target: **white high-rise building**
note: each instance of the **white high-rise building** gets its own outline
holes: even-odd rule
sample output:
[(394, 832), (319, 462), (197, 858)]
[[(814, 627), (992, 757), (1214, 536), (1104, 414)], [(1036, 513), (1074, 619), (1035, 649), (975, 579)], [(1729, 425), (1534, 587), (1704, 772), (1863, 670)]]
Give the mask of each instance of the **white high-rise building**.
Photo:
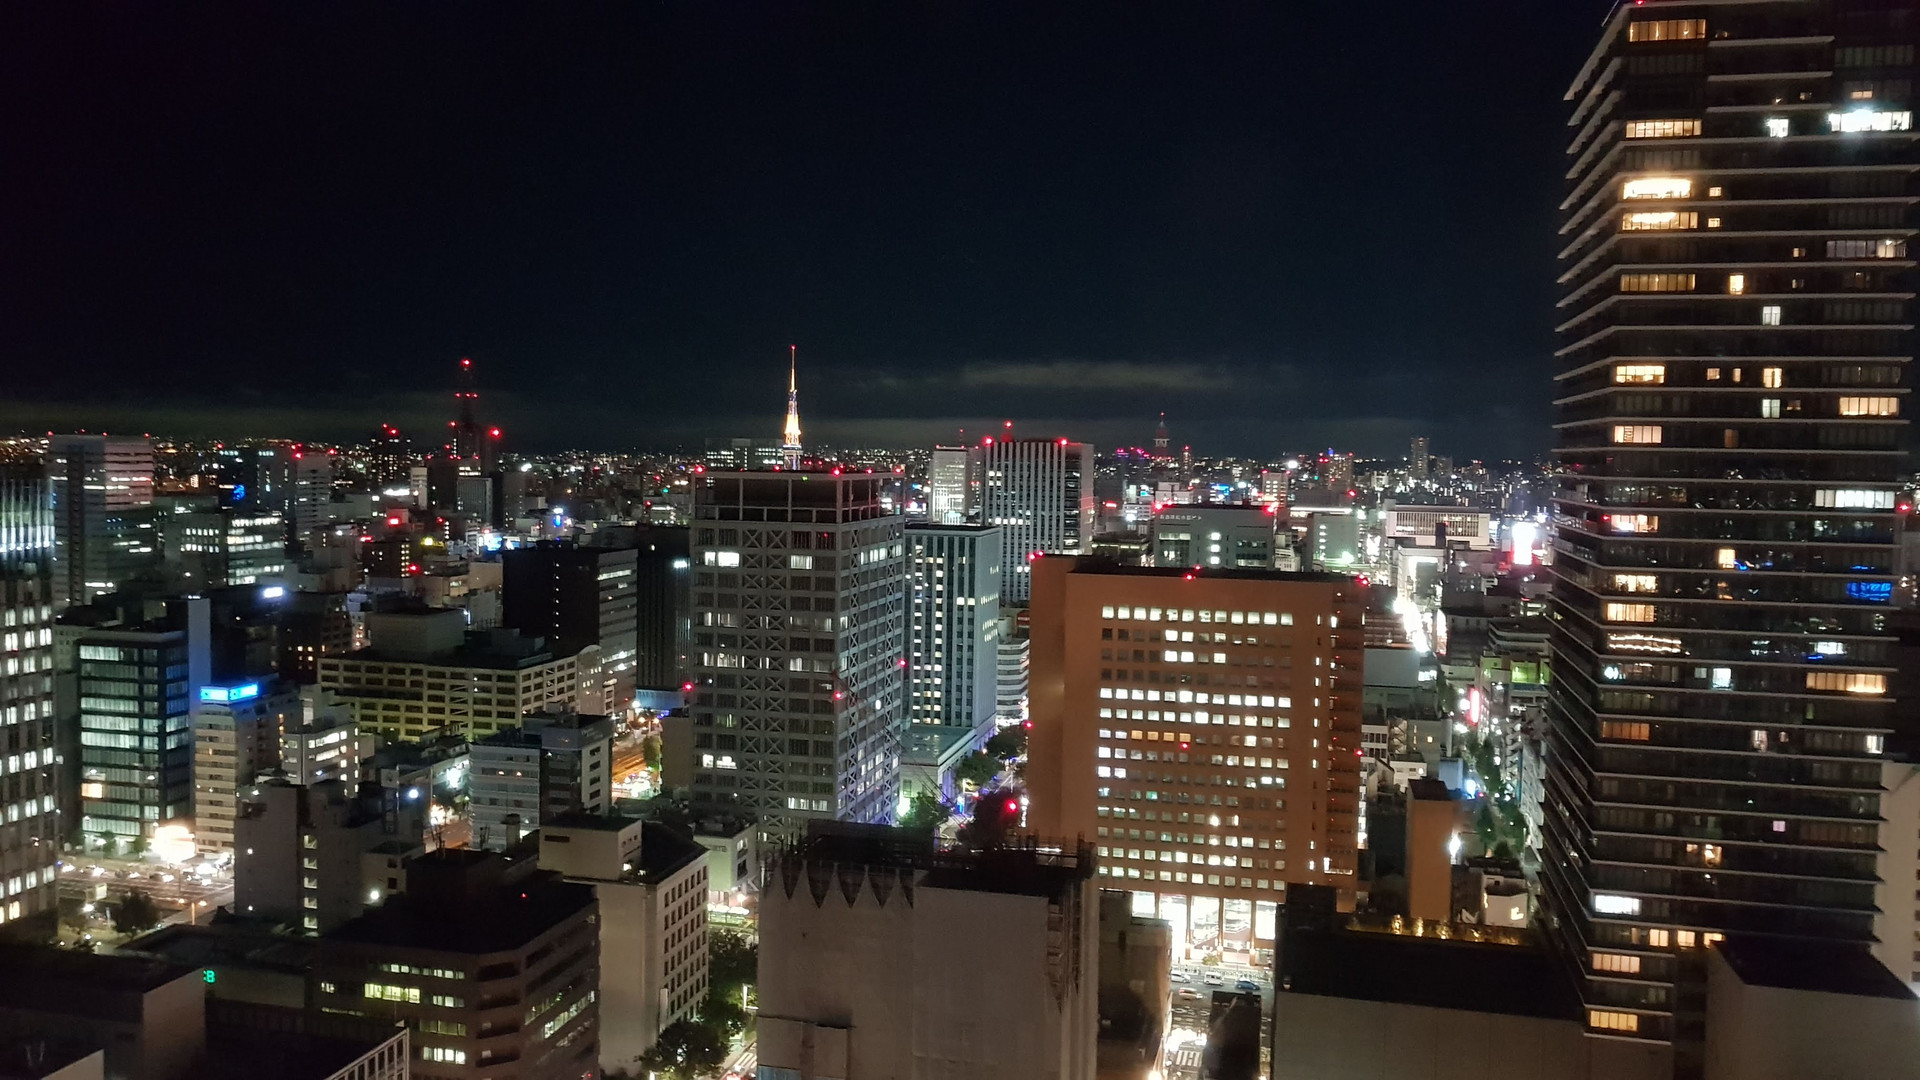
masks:
[(1030, 592), (1030, 559), (1044, 553), (1079, 554), (1093, 534), (1095, 519), (1093, 446), (1064, 439), (1003, 439), (985, 445), (981, 504), (983, 524), (1001, 526), (1003, 542), (1002, 600), (1024, 606)]
[(908, 687), (907, 715), (909, 723), (964, 728), (982, 738), (991, 733), (997, 711), (997, 687), (1001, 537), (998, 527), (909, 523), (905, 531), (911, 584), (907, 633)]
[(0, 830), (0, 882), (5, 882), (5, 895), (0, 897), (0, 927), (27, 918), (51, 934), (56, 920), (55, 876), (61, 837), (53, 678), (53, 530), (46, 476), (38, 464), (0, 463), (0, 655), (0, 742), (10, 758), (0, 778), (0, 806), (9, 820)]
[(153, 503), (153, 450), (147, 438), (80, 434), (51, 436), (46, 461), (54, 514), (56, 602), (61, 606), (86, 603), (115, 589), (135, 569), (139, 556), (152, 556), (153, 546), (126, 545), (136, 527), (134, 519)]
[(901, 736), (904, 724), (906, 569), (902, 518), (891, 513), (882, 498), (889, 477), (840, 474), (836, 471), (707, 472), (696, 479), (692, 548), (692, 664), (696, 686), (690, 728), (693, 801), (753, 813), (774, 832), (802, 829), (807, 818), (890, 821), (898, 799)]

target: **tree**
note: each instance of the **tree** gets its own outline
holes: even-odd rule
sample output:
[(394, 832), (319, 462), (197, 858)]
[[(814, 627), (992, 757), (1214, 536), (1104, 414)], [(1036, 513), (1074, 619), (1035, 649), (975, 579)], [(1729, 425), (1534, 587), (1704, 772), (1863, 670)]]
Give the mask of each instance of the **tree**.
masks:
[(142, 858), (149, 852), (149, 838), (143, 833), (134, 837), (129, 845), (128, 854), (130, 858), (137, 860)]
[(991, 782), (1001, 769), (1001, 762), (989, 754), (983, 753), (974, 753), (963, 759), (956, 768), (955, 777), (957, 781), (971, 784), (977, 788), (982, 787)]
[(742, 987), (757, 980), (757, 944), (743, 933), (734, 930), (710, 928), (708, 945), (709, 953), (709, 966), (708, 979), (711, 996), (724, 998), (736, 1004), (745, 1004), (739, 1000)]
[(1026, 753), (1028, 739), (1025, 726), (1014, 726), (1000, 731), (987, 741), (984, 747), (985, 752), (992, 757), (1003, 760), (1010, 760), (1020, 757)]
[(663, 747), (662, 741), (658, 735), (649, 735), (642, 739), (640, 747), (644, 766), (647, 770), (658, 771), (661, 767), (661, 758)]
[(119, 840), (116, 834), (104, 830), (96, 834), (104, 855), (110, 857), (115, 854), (118, 846)]
[(653, 1046), (641, 1055), (639, 1062), (641, 1073), (653, 1072), (668, 1080), (701, 1080), (718, 1070), (726, 1056), (726, 1045), (711, 1026), (695, 1021), (682, 1020), (676, 1022), (663, 1031)]
[(112, 921), (115, 932), (129, 936), (141, 933), (157, 925), (161, 918), (159, 908), (145, 891), (134, 890), (113, 910)]
[(1020, 812), (1020, 796), (1017, 791), (999, 789), (982, 792), (974, 804), (972, 819), (958, 830), (957, 838), (962, 845), (978, 849), (997, 847), (1004, 844), (1011, 829), (1018, 824)]
[(899, 827), (927, 833), (936, 832), (952, 815), (952, 811), (936, 797), (929, 793), (924, 792), (913, 795), (908, 812), (898, 823)]

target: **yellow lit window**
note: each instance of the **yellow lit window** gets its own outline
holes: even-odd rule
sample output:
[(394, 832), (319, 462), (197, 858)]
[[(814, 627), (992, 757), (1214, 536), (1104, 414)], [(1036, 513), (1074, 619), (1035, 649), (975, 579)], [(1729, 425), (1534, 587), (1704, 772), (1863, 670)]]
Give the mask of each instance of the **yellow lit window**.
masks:
[[(1650, 623), (1655, 621), (1655, 609), (1653, 604), (1610, 602), (1605, 605), (1605, 620), (1612, 622), (1629, 622)], [(1824, 673), (1809, 673), (1810, 682), (1814, 674), (1826, 674)]]
[(1637, 1014), (1607, 1010), (1589, 1009), (1589, 1027), (1598, 1030), (1626, 1032), (1637, 1032), (1639, 1028), (1639, 1018)]
[(1707, 932), (1702, 935), (1702, 944), (1709, 947), (1717, 943), (1725, 940), (1725, 934), (1718, 932)]
[(1637, 956), (1609, 953), (1594, 952), (1592, 956), (1592, 966), (1594, 971), (1630, 974), (1637, 974), (1641, 969), (1641, 958)]
[(1601, 737), (1605, 739), (1614, 739), (1645, 742), (1650, 740), (1650, 724), (1646, 722), (1612, 721), (1602, 721)]
[(1826, 671), (1811, 671), (1806, 674), (1807, 689), (1874, 695), (1885, 694), (1887, 687), (1885, 675), (1860, 672)]
[(1724, 190), (1722, 186), (1709, 186), (1707, 193), (1708, 197), (1713, 198), (1718, 198), (1723, 196)]
[(1689, 930), (1680, 930), (1675, 932), (1678, 948), (1689, 949), (1696, 947), (1697, 941), (1696, 932)]
[(1746, 290), (1746, 275), (1737, 273), (1728, 275), (1727, 292), (1732, 295), (1743, 295)]
[(1698, 228), (1698, 213), (1690, 211), (1683, 212), (1671, 211), (1644, 211), (1624, 214), (1621, 225), (1622, 231), (1657, 231), (1690, 230)]
[(1719, 548), (1716, 554), (1716, 565), (1722, 569), (1738, 569), (1738, 564), (1735, 549), (1731, 548)]
[(1611, 531), (1618, 533), (1640, 534), (1658, 532), (1659, 520), (1658, 515), (1642, 514), (1615, 514), (1609, 516), (1608, 521)]
[(1629, 42), (1644, 42), (1705, 39), (1707, 24), (1704, 18), (1648, 20), (1629, 23)]
[(1625, 181), (1622, 192), (1622, 199), (1655, 199), (1690, 198), (1692, 190), (1692, 181), (1686, 178), (1674, 177), (1646, 177)]
[(1719, 381), (1722, 377), (1722, 369), (1717, 367), (1706, 368), (1705, 375), (1705, 381)]
[(1652, 574), (1634, 574), (1616, 573), (1613, 579), (1615, 587), (1622, 591), (1632, 593), (1649, 593), (1657, 591), (1658, 585), (1657, 576)]
[(1631, 121), (1625, 125), (1625, 138), (1659, 138), (1699, 136), (1702, 132), (1702, 122), (1697, 119), (1672, 119), (1670, 120), (1653, 120)]
[(1709, 217), (1706, 223), (1706, 227), (1710, 229), (1720, 228), (1722, 223), (1722, 219), (1718, 217)]
[(1763, 388), (1780, 388), (1783, 384), (1783, 369), (1776, 367), (1765, 367), (1761, 372)]
[(1663, 428), (1659, 425), (1613, 425), (1611, 442), (1618, 444), (1660, 444), (1663, 440)]
[(1653, 384), (1657, 385), (1665, 383), (1665, 368), (1663, 364), (1637, 364), (1615, 366), (1613, 381), (1617, 384)]
[(1668, 948), (1670, 943), (1670, 932), (1665, 929), (1649, 929), (1648, 934), (1648, 942), (1650, 946), (1658, 948)]
[(1622, 292), (1690, 292), (1694, 290), (1697, 278), (1694, 273), (1629, 273), (1621, 275), (1620, 288)]
[(1839, 416), (1861, 416), (1884, 417), (1898, 415), (1898, 398), (1890, 396), (1844, 396), (1839, 399)]

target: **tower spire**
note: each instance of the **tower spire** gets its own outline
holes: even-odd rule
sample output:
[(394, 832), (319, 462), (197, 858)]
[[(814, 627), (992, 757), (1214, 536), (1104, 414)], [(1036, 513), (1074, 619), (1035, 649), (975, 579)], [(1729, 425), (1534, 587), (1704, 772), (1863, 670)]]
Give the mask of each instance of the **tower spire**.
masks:
[(782, 449), (788, 470), (800, 469), (802, 448), (801, 440), (802, 436), (797, 400), (797, 345), (790, 345), (790, 365), (788, 403), (783, 435)]

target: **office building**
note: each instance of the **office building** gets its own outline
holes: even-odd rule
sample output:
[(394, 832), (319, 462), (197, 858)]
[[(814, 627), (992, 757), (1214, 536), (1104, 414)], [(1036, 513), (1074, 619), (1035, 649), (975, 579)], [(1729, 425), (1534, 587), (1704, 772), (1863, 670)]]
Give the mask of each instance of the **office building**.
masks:
[(470, 744), (469, 811), (474, 846), (498, 851), (512, 846), (549, 820), (567, 814), (605, 814), (611, 810), (613, 794), (611, 769), (614, 722), (607, 716), (577, 714), (556, 709), (526, 716), (519, 727), (497, 731)]
[(133, 577), (153, 554), (151, 544), (140, 539), (141, 529), (152, 521), (141, 514), (153, 504), (153, 453), (149, 439), (80, 434), (51, 436), (46, 460), (54, 517), (56, 606), (87, 603)]
[(335, 467), (334, 455), (296, 450), (293, 454), (292, 469), (292, 491), (285, 511), (286, 523), (295, 542), (303, 547), (311, 544), (314, 533), (330, 524), (336, 518), (332, 491)]
[(915, 524), (906, 525), (907, 562), (911, 578), (907, 638), (908, 683), (907, 716), (910, 724), (963, 728), (979, 742), (992, 734), (998, 709), (997, 689), (1001, 538), (998, 527)]
[(193, 738), (194, 837), (201, 853), (231, 856), (234, 849), (234, 831), (239, 791), (252, 786), (257, 777), (281, 767), (280, 734), (285, 726), (299, 723), (302, 709), (298, 695), (289, 687), (280, 687), (270, 676), (239, 681), (214, 682), (201, 687), (191, 707)]
[(1309, 515), (1308, 539), (1310, 556), (1315, 569), (1342, 568), (1353, 565), (1363, 553), (1359, 518), (1349, 512), (1318, 511)]
[(1002, 601), (1012, 605), (1024, 605), (1030, 593), (1030, 559), (1041, 553), (1078, 554), (1093, 535), (1095, 522), (1093, 446), (1064, 439), (1004, 439), (984, 445), (982, 466), (981, 521), (1002, 529)]
[(0, 933), (52, 934), (56, 917), (55, 869), (62, 837), (59, 813), (60, 774), (54, 699), (53, 596), (54, 538), (49, 488), (40, 463), (0, 462), (0, 743), (20, 764), (0, 776), (0, 809), (10, 820), (0, 833)]
[(90, 629), (77, 638), (81, 828), (88, 848), (127, 851), (145, 848), (161, 825), (193, 825), (193, 753), (192, 706), (210, 680), (208, 601), (198, 598), (174, 604), (167, 617), (144, 624)]
[(411, 440), (399, 429), (390, 424), (383, 423), (370, 441), (368, 464), (369, 478), (382, 490), (407, 486), (415, 458)]
[(707, 438), (704, 445), (704, 458), (706, 469), (724, 471), (764, 471), (783, 467), (784, 457), (781, 440), (769, 438)]
[(581, 689), (580, 657), (554, 655), (542, 642), (507, 631), (466, 632), (463, 614), (455, 609), (426, 612), (371, 613), (366, 616), (370, 647), (337, 657), (321, 657), (318, 667), (319, 687), (333, 691), (354, 718), (358, 731), (385, 739), (417, 741), (439, 732), (471, 739), (519, 726), (522, 717), (551, 703), (572, 707), (579, 701)]
[(1330, 884), (1350, 908), (1355, 895), (1365, 589), (1348, 576), (1240, 570), (1200, 571), (1119, 566), (1087, 558), (1038, 559), (1032, 623), (1032, 731), (1027, 769), (1030, 827), (1041, 835), (1089, 836), (1100, 849), (1102, 885), (1136, 892), (1139, 912), (1173, 924), (1176, 956), (1227, 954), (1245, 958), (1272, 946), (1258, 932), (1292, 883)]
[(637, 617), (636, 579), (638, 552), (630, 548), (577, 546), (570, 543), (543, 541), (535, 545), (502, 552), (503, 625), (530, 637), (545, 637), (558, 654), (572, 655), (589, 646), (599, 645), (603, 672), (616, 681), (615, 705), (622, 708), (631, 697), (635, 684)]
[(341, 780), (351, 784), (361, 777), (363, 763), (369, 754), (350, 712), (324, 691), (319, 691), (316, 699), (303, 700), (301, 712), (290, 718), (281, 731), (278, 748), (280, 771), (293, 783), (311, 786), (330, 780)]
[(403, 865), (421, 853), (427, 801), (424, 793), (369, 788), (362, 790), (337, 780), (306, 787), (275, 778), (260, 781), (244, 791), (235, 821), (234, 914), (310, 934), (322, 933), (359, 915), (367, 906), (380, 903), (387, 895), (387, 857)]
[(928, 521), (937, 524), (963, 524), (973, 520), (980, 509), (984, 459), (984, 447), (956, 447), (936, 446), (932, 450), (928, 472), (926, 505)]
[(540, 1080), (551, 1077), (590, 1077), (598, 1072), (599, 1009), (597, 1001), (600, 919), (593, 886), (564, 882), (558, 874), (541, 871), (531, 854), (514, 856), (444, 848), (409, 864), (404, 892), (321, 938), (315, 961), (316, 1008), (402, 1022), (411, 1029), (414, 1048), (412, 1075), (419, 1080)]
[(1410, 439), (1409, 470), (1410, 478), (1416, 482), (1426, 482), (1430, 477), (1431, 458), (1428, 437), (1418, 436)]
[(1152, 565), (1160, 567), (1274, 569), (1277, 514), (1275, 507), (1165, 504), (1154, 511), (1150, 528)]
[(354, 648), (354, 623), (347, 609), (347, 592), (288, 592), (283, 598), (278, 628), (278, 660), (276, 669), (283, 678), (302, 686), (317, 683), (319, 662), (322, 657), (345, 655)]
[(1699, 1005), (1707, 942), (1760, 934), (1822, 942), (1835, 956), (1873, 943), (1882, 748), (1895, 723), (1887, 610), (1893, 599), (1915, 317), (1909, 195), (1920, 158), (1910, 112), (1915, 59), (1912, 3), (1757, 2), (1618, 4), (1571, 86), (1567, 184), (1563, 207), (1557, 383), (1560, 475), (1552, 595), (1552, 684), (1540, 880), (1549, 930), (1581, 973), (1590, 1026), (1613, 1037), (1671, 1042), (1684, 1072), (1705, 1053)]
[(1029, 717), (1030, 661), (1030, 640), (1026, 609), (1003, 610), (997, 631), (996, 702), (996, 725), (1006, 727), (1025, 722)]
[(165, 559), (183, 574), (187, 587), (196, 590), (283, 580), (290, 564), (286, 555), (286, 524), (279, 512), (228, 505), (196, 509), (182, 506), (160, 518), (160, 538)]
[(813, 817), (889, 821), (898, 800), (900, 738), (905, 719), (902, 676), (907, 580), (902, 521), (881, 501), (885, 477), (834, 472), (706, 473), (696, 477), (693, 554), (694, 692), (691, 721), (694, 802), (753, 814), (776, 832)]
[(691, 1018), (705, 999), (708, 986), (707, 914), (708, 892), (706, 849), (668, 826), (622, 817), (574, 814), (543, 823), (538, 838), (540, 868), (593, 888), (601, 922), (598, 1006), (601, 1018), (600, 1059), (603, 1069), (639, 1073), (639, 1056), (655, 1043), (661, 1031), (679, 1020)]
[[(772, 859), (760, 903), (757, 1044), (759, 1067), (775, 1076), (828, 1076), (862, 1080), (918, 1075), (997, 1077), (1006, 1080), (1092, 1080), (1096, 1072), (1099, 918), (1092, 851), (1084, 844), (1054, 853), (1024, 846), (977, 852), (923, 850), (892, 830), (817, 822), (815, 835)], [(992, 972), (987, 993), (977, 978), (954, 978), (957, 972)]]
[(635, 529), (630, 540), (635, 552), (635, 640), (634, 683), (637, 688), (660, 690), (681, 688), (689, 673), (688, 654), (691, 638), (689, 606), (691, 587), (691, 531), (683, 526), (654, 526)]

